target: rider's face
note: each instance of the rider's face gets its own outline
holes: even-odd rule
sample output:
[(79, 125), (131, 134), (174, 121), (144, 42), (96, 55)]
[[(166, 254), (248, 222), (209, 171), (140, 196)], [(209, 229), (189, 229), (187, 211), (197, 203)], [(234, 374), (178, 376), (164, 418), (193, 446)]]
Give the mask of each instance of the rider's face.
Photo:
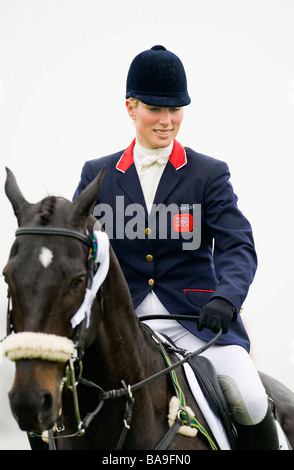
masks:
[(138, 100), (136, 107), (132, 105), (131, 100), (127, 100), (126, 104), (129, 115), (133, 119), (135, 123), (137, 139), (140, 144), (146, 148), (163, 148), (168, 146), (177, 137), (183, 117), (183, 107), (160, 107), (147, 105)]

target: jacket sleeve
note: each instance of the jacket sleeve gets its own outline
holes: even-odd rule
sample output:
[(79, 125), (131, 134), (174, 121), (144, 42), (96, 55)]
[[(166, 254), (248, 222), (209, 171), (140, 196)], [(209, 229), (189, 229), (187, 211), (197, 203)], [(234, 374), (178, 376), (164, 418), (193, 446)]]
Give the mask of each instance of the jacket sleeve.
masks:
[(250, 224), (243, 214), (239, 209), (237, 205), (237, 197), (234, 193), (230, 180), (230, 173), (227, 164), (219, 161), (214, 168), (209, 178), (205, 190), (204, 213), (204, 218), (207, 228), (210, 232), (214, 240), (214, 251), (213, 256), (215, 271), (218, 282), (213, 297), (221, 297), (227, 300), (239, 311), (247, 295), (251, 282), (252, 284), (257, 267), (257, 258), (252, 231)]

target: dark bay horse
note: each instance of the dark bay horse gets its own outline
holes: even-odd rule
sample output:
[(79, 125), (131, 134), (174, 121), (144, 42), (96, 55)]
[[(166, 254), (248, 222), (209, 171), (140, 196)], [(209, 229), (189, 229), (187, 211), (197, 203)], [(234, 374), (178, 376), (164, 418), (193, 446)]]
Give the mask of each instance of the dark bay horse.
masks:
[[(21, 429), (38, 436), (44, 431), (54, 429), (49, 435), (49, 442), (54, 441), (56, 449), (103, 450), (120, 448), (148, 450), (155, 449), (169, 431), (168, 416), (169, 403), (175, 392), (170, 373), (165, 373), (167, 365), (152, 334), (140, 323), (135, 314), (127, 284), (111, 247), (109, 268), (102, 288), (94, 299), (88, 326), (85, 319), (74, 328), (71, 321), (83, 303), (89, 281), (96, 273), (92, 260), (90, 242), (96, 220), (91, 214), (98, 197), (101, 178), (99, 174), (73, 203), (62, 198), (48, 197), (36, 204), (30, 204), (23, 196), (12, 173), (7, 169), (6, 193), (13, 207), (19, 227), (4, 273), (9, 289), (12, 304), (8, 321), (8, 340), (13, 339), (8, 349), (15, 361), (15, 379), (9, 394), (12, 412)], [(177, 381), (188, 405), (192, 408), (201, 431), (194, 438), (177, 433), (167, 446), (168, 450), (211, 449), (216, 442), (187, 385), (184, 373), (180, 367), (176, 369)], [(268, 377), (264, 377), (268, 393), (275, 402), (278, 416), (292, 446), (294, 445), (294, 395)], [(178, 362), (178, 357), (170, 353), (170, 363)], [(146, 380), (157, 374), (155, 380)]]

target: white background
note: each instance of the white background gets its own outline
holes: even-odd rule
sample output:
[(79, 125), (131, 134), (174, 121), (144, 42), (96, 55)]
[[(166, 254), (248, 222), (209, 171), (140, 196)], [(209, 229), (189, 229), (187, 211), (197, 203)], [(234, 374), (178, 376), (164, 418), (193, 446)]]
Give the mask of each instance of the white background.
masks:
[[(0, 263), (2, 270), (6, 263), (17, 223), (4, 193), (5, 165), (14, 172), (23, 193), (30, 202), (36, 202), (49, 194), (60, 195), (70, 199), (78, 183), (83, 161), (117, 151), (126, 147), (134, 136), (134, 130), (124, 106), (125, 80), (131, 60), (141, 51), (160, 43), (178, 55), (185, 65), (192, 104), (187, 108), (178, 140), (185, 146), (226, 161), (231, 169), (233, 186), (239, 197), (239, 206), (253, 225), (259, 261), (259, 269), (244, 307), (243, 317), (252, 340), (252, 357), (258, 368), (272, 375), (294, 390), (294, 368), (293, 271), (294, 257), (292, 245), (293, 229), (293, 173), (294, 127), (294, 0), (104, 0), (0, 0), (0, 181), (1, 227)], [(13, 365), (4, 360), (0, 367), (0, 449), (28, 449), (25, 433), (20, 432), (10, 413), (7, 398), (13, 375)], [(1, 337), (5, 334), (6, 288), (2, 276), (0, 282), (1, 307), (0, 326)]]

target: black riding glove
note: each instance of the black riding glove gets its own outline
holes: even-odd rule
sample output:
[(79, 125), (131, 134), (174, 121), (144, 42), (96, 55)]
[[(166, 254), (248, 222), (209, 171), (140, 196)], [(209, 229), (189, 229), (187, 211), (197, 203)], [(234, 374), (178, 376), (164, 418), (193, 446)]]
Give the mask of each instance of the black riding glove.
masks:
[(199, 332), (204, 328), (209, 328), (212, 332), (217, 333), (222, 327), (222, 333), (227, 333), (229, 329), (231, 322), (236, 316), (236, 310), (231, 303), (223, 299), (219, 298), (214, 298), (202, 308), (199, 314), (198, 327)]

